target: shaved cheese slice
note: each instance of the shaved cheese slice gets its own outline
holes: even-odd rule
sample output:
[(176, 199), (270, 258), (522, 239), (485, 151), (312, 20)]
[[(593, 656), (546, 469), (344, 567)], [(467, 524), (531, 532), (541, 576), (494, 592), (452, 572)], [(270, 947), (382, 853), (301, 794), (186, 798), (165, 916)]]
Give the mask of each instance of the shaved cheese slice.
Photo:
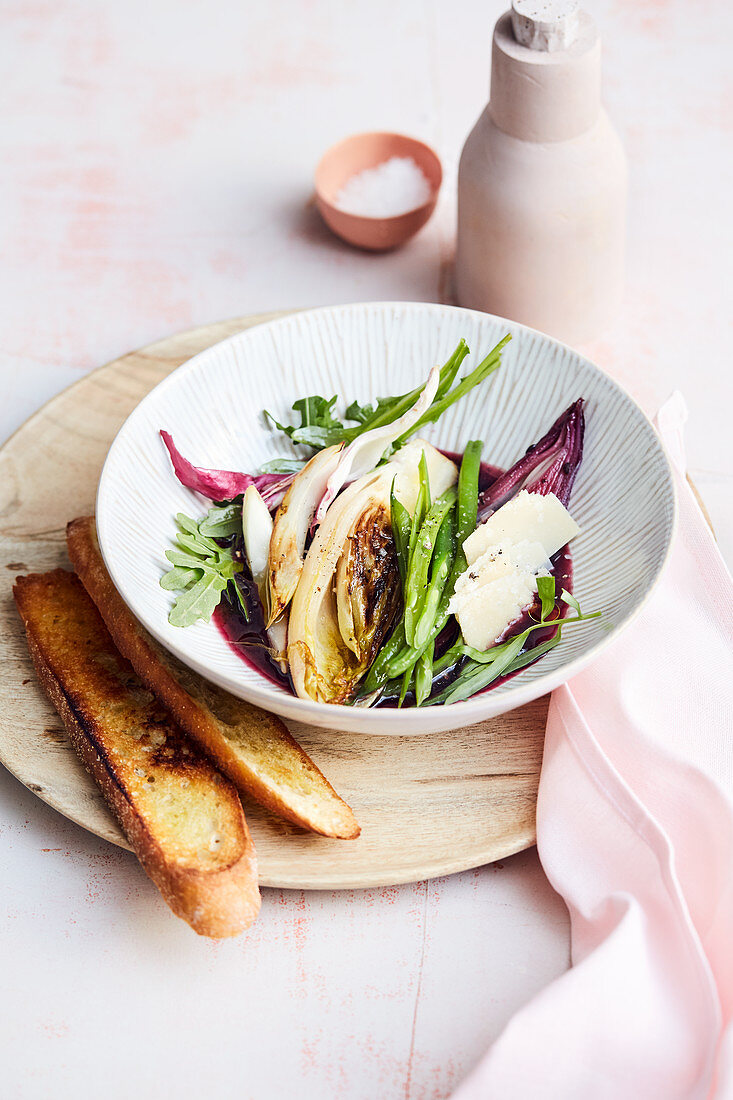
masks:
[(483, 651), (496, 643), (533, 603), (537, 590), (537, 576), (549, 574), (550, 558), (581, 530), (556, 496), (521, 491), (468, 537), (463, 544), (468, 567), (457, 581), (449, 609), (457, 618), (466, 644)]
[(530, 540), (540, 542), (544, 549), (546, 558), (550, 558), (579, 532), (580, 528), (557, 497), (552, 494), (543, 495), (523, 490), (495, 512), (465, 540), (463, 547), (467, 561), (470, 566), (490, 547)]
[(510, 625), (516, 621), (533, 602), (537, 589), (537, 576), (532, 572), (523, 570), (504, 558), (496, 558), (484, 566), (480, 573), (474, 574), (472, 569), (465, 574), (469, 579), (460, 591), (456, 590), (451, 602), (451, 610), (457, 617), (465, 642), (476, 649), (484, 651), (500, 639)]
[(459, 592), (472, 584), (483, 583), (484, 579), (493, 577), (493, 571), (489, 566), (496, 564), (505, 563), (529, 573), (547, 572), (551, 566), (542, 543), (527, 539), (517, 543), (505, 543), (489, 547), (456, 581), (455, 592)]
[(455, 464), (429, 443), (421, 439), (416, 439), (404, 445), (389, 461), (388, 466), (396, 472), (394, 487), (396, 496), (411, 514), (414, 510), (419, 487), (418, 465), (421, 455), (425, 456), (431, 495), (431, 499), (435, 500), (457, 481), (458, 470)]

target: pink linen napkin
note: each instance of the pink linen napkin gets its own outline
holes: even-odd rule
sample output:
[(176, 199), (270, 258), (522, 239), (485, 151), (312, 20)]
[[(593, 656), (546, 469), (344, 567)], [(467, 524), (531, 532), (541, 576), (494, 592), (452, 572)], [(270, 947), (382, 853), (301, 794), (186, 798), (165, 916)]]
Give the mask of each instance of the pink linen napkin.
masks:
[(690, 1100), (733, 1096), (733, 583), (686, 480), (682, 429), (687, 412), (681, 395), (675, 394), (660, 411), (656, 425), (673, 465), (679, 503), (679, 526), (665, 574), (640, 616), (592, 667), (552, 694), (537, 811), (538, 852), (547, 876), (570, 910), (572, 968), (519, 1012), (455, 1095), (456, 1100)]

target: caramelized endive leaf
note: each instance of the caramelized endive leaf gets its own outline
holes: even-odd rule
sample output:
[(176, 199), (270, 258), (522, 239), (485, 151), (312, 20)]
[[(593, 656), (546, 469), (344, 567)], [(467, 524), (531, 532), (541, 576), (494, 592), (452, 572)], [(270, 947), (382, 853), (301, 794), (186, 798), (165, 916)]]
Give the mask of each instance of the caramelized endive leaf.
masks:
[(366, 669), (344, 641), (339, 626), (337, 602), (333, 587), (334, 575), (350, 532), (355, 526), (366, 507), (387, 507), (393, 473), (385, 466), (382, 470), (360, 479), (344, 490), (330, 508), (323, 523), (319, 527), (309, 549), (291, 606), (288, 642), (288, 655), (295, 691), (299, 696), (334, 703), (345, 701)]
[(343, 640), (361, 664), (370, 665), (393, 623), (401, 602), (400, 579), (394, 540), (392, 536), (389, 508), (377, 505), (364, 510), (348, 537), (337, 566), (335, 590), (339, 627)]
[(422, 390), (413, 406), (398, 419), (388, 424), (372, 429), (361, 435), (345, 447), (334, 470), (329, 478), (326, 490), (316, 512), (316, 522), (321, 522), (332, 502), (342, 487), (348, 482), (363, 476), (375, 469), (387, 449), (397, 440), (409, 432), (431, 405), (440, 383), (440, 370), (436, 366), (430, 373)]
[[(336, 704), (346, 701), (367, 669), (395, 614), (392, 589), (399, 593), (399, 574), (391, 536), (390, 515), (390, 495), (393, 483), (398, 497), (410, 511), (414, 508), (418, 485), (418, 462), (423, 452), (429, 464), (431, 482), (443, 491), (456, 480), (457, 467), (426, 442), (415, 441), (405, 446), (391, 461), (345, 488), (331, 505), (310, 546), (292, 602), (288, 638), (288, 656), (296, 695)], [(381, 575), (373, 577), (373, 587), (361, 598), (355, 590), (348, 592), (349, 575), (358, 569), (363, 578), (381, 547), (387, 552)], [(370, 526), (377, 527), (373, 535), (368, 533)], [(349, 536), (358, 536), (355, 544)]]
[(280, 617), (290, 602), (298, 584), (302, 569), (307, 536), (316, 508), (324, 493), (330, 476), (338, 462), (342, 446), (336, 445), (318, 452), (296, 476), (286, 494), (276, 514), (269, 552), (269, 589), (268, 626)]

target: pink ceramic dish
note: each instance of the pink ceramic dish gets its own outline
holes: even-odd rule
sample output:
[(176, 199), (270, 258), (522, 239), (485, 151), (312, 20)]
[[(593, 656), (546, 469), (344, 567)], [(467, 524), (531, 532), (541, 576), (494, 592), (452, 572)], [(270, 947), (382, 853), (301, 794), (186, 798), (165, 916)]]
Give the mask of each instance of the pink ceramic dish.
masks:
[[(437, 155), (427, 144), (401, 134), (385, 132), (369, 132), (348, 137), (330, 148), (323, 156), (316, 170), (315, 177), (316, 198), (319, 211), (332, 231), (348, 243), (370, 251), (385, 251), (401, 246), (422, 228), (433, 213), (442, 181), (442, 167)], [(392, 157), (411, 157), (420, 168), (431, 186), (431, 198), (420, 206), (405, 213), (389, 217), (366, 217), (345, 212), (335, 205), (336, 196), (349, 178), (366, 169), (376, 167)]]

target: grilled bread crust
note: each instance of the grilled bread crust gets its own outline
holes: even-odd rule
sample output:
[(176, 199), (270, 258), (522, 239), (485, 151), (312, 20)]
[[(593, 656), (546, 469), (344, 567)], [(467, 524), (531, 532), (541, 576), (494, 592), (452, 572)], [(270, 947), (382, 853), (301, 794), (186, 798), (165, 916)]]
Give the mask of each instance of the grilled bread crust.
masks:
[(301, 827), (326, 836), (351, 840), (361, 832), (353, 813), (278, 718), (210, 684), (173, 657), (148, 634), (123, 601), (105, 568), (97, 538), (94, 516), (75, 519), (67, 525), (67, 544), (71, 561), (102, 616), (120, 651), (129, 660), (140, 678), (165, 705), (182, 728), (237, 787), (273, 813)]
[(75, 574), (59, 569), (49, 573), (17, 577), (13, 593), (26, 629), (29, 648), (38, 677), (62, 719), (74, 747), (98, 785), (148, 875), (157, 886), (171, 909), (201, 935), (218, 938), (236, 935), (249, 926), (256, 917), (260, 903), (255, 852), (236, 790), (189, 741), (118, 651), (95, 606)]

